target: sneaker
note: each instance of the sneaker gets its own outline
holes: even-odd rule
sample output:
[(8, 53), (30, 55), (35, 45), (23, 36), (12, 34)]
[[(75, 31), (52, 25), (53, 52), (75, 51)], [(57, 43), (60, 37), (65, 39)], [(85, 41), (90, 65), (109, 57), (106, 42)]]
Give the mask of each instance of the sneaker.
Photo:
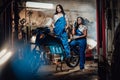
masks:
[(85, 69), (80, 69), (80, 72), (85, 72)]

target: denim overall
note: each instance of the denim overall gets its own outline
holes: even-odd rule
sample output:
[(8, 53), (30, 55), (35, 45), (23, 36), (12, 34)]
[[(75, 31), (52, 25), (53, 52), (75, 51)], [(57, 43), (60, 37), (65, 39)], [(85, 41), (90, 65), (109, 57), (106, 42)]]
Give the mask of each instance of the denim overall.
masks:
[[(86, 44), (86, 38), (79, 38), (74, 40), (69, 44), (73, 47), (75, 46), (79, 46), (79, 50), (80, 60), (80, 69), (84, 69), (85, 59), (85, 51), (87, 42)], [(77, 28), (76, 33), (77, 34), (75, 35), (80, 36), (84, 34), (79, 30)]]
[(65, 16), (60, 17), (56, 22), (55, 21), (54, 27), (55, 25), (54, 32), (58, 37), (61, 41), (63, 45), (65, 53), (66, 53), (66, 57), (69, 57), (70, 55), (70, 50), (68, 42), (68, 36), (65, 30), (66, 22)]

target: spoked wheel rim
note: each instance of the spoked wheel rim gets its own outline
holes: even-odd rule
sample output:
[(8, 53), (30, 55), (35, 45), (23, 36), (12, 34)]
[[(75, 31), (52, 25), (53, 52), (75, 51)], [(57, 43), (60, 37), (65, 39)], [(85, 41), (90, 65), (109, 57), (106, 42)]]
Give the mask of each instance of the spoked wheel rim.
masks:
[(76, 67), (79, 63), (79, 55), (78, 55), (73, 52), (71, 52), (71, 57), (66, 60), (66, 64), (70, 67)]
[(70, 60), (70, 64), (71, 66), (75, 66), (79, 60), (79, 56), (77, 55), (75, 55), (71, 57)]

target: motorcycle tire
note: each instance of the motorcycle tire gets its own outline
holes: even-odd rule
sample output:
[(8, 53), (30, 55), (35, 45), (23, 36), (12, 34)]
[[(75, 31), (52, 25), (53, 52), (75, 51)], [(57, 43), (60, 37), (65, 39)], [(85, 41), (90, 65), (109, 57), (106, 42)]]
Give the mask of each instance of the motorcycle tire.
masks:
[(66, 59), (65, 61), (67, 65), (68, 66), (72, 68), (76, 67), (77, 66), (78, 66), (80, 58), (79, 55), (72, 51), (71, 52), (71, 57)]

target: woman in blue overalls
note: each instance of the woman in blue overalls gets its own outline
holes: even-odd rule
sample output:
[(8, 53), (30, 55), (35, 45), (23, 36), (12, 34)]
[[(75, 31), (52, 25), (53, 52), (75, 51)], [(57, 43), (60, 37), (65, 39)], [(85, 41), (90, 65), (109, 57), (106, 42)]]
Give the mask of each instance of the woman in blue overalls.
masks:
[(54, 21), (54, 24), (52, 24), (54, 33), (58, 36), (59, 39), (60, 37), (60, 41), (61, 40), (65, 50), (66, 55), (66, 59), (68, 57), (70, 57), (70, 49), (68, 43), (68, 38), (67, 34), (65, 30), (67, 28), (68, 24), (67, 18), (64, 11), (62, 6), (60, 4), (56, 6), (56, 11), (54, 15), (54, 19), (53, 17)]
[(80, 70), (84, 70), (85, 59), (85, 55), (86, 45), (87, 44), (86, 41), (87, 32), (87, 28), (84, 24), (83, 26), (83, 18), (82, 17), (78, 17), (77, 20), (77, 21), (73, 26), (72, 33), (74, 36), (73, 35), (74, 40), (69, 44), (73, 47), (75, 46), (79, 46), (80, 62)]

